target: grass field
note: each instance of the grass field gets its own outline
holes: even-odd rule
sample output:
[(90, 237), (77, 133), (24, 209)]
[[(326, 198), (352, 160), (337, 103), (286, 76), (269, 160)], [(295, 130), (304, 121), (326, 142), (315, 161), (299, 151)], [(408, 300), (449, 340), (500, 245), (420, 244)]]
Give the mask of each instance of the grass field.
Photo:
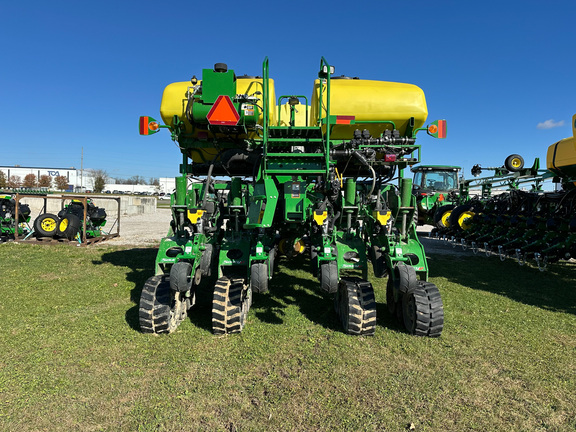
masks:
[(384, 301), (386, 280), (372, 279), (377, 292), (379, 323), (374, 337), (354, 337), (343, 334), (333, 312), (331, 298), (320, 293), (303, 260), (283, 263), (271, 286), (272, 294), (257, 296), (243, 334), (217, 338), (210, 333), (209, 295), (205, 291), (189, 318), (175, 334), (159, 337), (139, 333), (137, 307), (141, 285), (152, 274), (155, 249), (84, 248), (6, 244), (0, 246), (0, 325), (0, 431), (403, 431), (411, 428), (417, 431), (573, 431), (576, 427), (576, 291), (574, 266), (554, 268), (545, 273), (494, 258), (430, 256), (431, 280), (438, 285), (443, 295), (446, 321), (442, 338), (432, 339), (409, 336), (388, 315)]

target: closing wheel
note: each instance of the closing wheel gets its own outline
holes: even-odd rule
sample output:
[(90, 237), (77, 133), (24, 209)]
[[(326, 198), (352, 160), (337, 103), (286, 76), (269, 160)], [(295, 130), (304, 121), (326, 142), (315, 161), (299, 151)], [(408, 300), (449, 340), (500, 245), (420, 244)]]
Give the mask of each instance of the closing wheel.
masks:
[(374, 292), (372, 285), (367, 281), (355, 277), (351, 278), (342, 278), (338, 286), (334, 303), (336, 312), (343, 326), (345, 333), (355, 335), (363, 335), (370, 336), (374, 335), (376, 324), (376, 306)]
[(263, 293), (268, 292), (268, 264), (260, 262), (258, 263), (252, 263), (251, 268), (250, 284), (252, 292), (259, 293)]
[(394, 268), (394, 277), (390, 276), (388, 280), (386, 295), (388, 311), (395, 316), (400, 323), (403, 322), (403, 315), (402, 300), (403, 294), (415, 288), (418, 283), (415, 269), (411, 266), (399, 262)]
[(512, 172), (516, 172), (521, 170), (524, 166), (524, 160), (521, 155), (516, 154), (512, 154), (506, 158), (504, 165), (507, 170)]
[(143, 333), (153, 333), (157, 334), (166, 333), (172, 333), (186, 317), (187, 306), (189, 302), (185, 297), (183, 293), (175, 292), (170, 289), (170, 285), (169, 278), (165, 275), (155, 275), (147, 280), (142, 290), (139, 305), (139, 316), (140, 328)]
[(212, 316), (212, 326), (214, 334), (219, 335), (241, 332), (245, 324), (247, 315), (252, 302), (252, 297), (251, 290), (240, 277), (231, 279), (224, 277), (218, 279), (215, 286), (213, 295)]
[(337, 265), (335, 261), (331, 261), (320, 265), (320, 274), (321, 288), (328, 293), (332, 294), (337, 292), (338, 288), (338, 270)]
[(172, 266), (170, 270), (170, 288), (174, 291), (183, 293), (191, 290), (193, 285), (192, 278), (191, 274), (193, 269), (192, 265), (188, 262), (183, 261), (179, 261)]
[(56, 232), (58, 225), (59, 219), (55, 214), (46, 213), (39, 216), (34, 222), (34, 229), (37, 235), (43, 237), (53, 237)]
[(434, 223), (437, 228), (449, 228), (449, 219), (451, 212), (455, 206), (453, 205), (446, 205), (438, 208), (434, 215)]
[(372, 246), (370, 250), (373, 269), (375, 276), (379, 278), (384, 278), (387, 274), (387, 266), (384, 258), (384, 254), (381, 252), (381, 248), (377, 246)]
[(418, 281), (417, 287), (403, 294), (402, 303), (404, 325), (408, 333), (419, 336), (439, 337), (442, 331), (444, 322), (444, 316), (443, 305), (440, 293), (437, 287), (433, 284), (429, 282)]

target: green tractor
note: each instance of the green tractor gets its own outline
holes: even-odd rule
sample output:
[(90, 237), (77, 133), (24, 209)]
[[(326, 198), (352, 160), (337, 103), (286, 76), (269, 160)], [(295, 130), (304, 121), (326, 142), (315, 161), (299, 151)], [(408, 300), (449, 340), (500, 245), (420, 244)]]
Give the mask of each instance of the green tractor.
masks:
[(166, 128), (182, 152), (181, 175), (176, 178), (176, 191), (171, 199), (172, 221), (168, 235), (161, 240), (155, 264), (155, 274), (144, 284), (139, 305), (140, 328), (144, 333), (171, 333), (183, 322), (194, 304), (203, 279), (209, 278), (212, 295), (212, 328), (215, 335), (241, 332), (253, 299), (274, 289), (273, 276), (278, 258), (289, 258), (307, 252), (312, 273), (317, 277), (320, 290), (333, 298), (334, 308), (347, 334), (373, 335), (376, 327), (376, 307), (373, 286), (368, 280), (370, 262), (377, 277), (387, 277), (387, 306), (411, 334), (438, 337), (443, 329), (443, 306), (438, 288), (428, 281), (428, 266), (422, 244), (418, 240), (414, 218), (418, 205), (412, 193), (412, 180), (404, 176), (405, 169), (420, 162), (421, 147), (415, 141), (419, 130), (438, 138), (446, 137), (446, 120), (435, 121), (426, 127), (427, 108), (423, 91), (414, 85), (334, 76), (334, 69), (323, 57), (311, 98), (297, 94), (275, 97), (274, 82), (269, 76), (268, 58), (263, 63), (262, 76), (237, 75), (222, 62), (202, 71), (201, 79), (194, 76), (190, 81), (169, 84), (164, 91), (160, 110), (164, 125), (149, 117), (140, 117), (140, 133), (147, 136)]
[(423, 165), (417, 165), (410, 170), (414, 173), (413, 184), (413, 193), (416, 197), (418, 210), (417, 217), (417, 221), (418, 225), (433, 225), (437, 227), (446, 222), (446, 215), (459, 201), (459, 191), (460, 187), (459, 178), (461, 167), (457, 166)]
[(0, 242), (7, 241), (13, 239), (16, 233), (20, 236), (26, 235), (30, 230), (29, 224), (31, 211), (28, 205), (19, 203), (18, 206), (18, 215), (16, 221), (16, 201), (12, 195), (0, 195)]

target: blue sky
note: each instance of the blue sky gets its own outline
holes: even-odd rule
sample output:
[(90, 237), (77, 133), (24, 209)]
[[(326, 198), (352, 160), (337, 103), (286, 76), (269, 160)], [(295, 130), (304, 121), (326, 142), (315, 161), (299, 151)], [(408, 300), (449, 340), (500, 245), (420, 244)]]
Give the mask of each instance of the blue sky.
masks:
[(572, 135), (571, 119), (576, 110), (576, 1), (520, 1), (333, 1), (295, 0), (288, 2), (261, 1), (119, 1), (33, 1), (4, 3), (1, 8), (2, 60), (0, 77), (0, 165), (79, 167), (83, 147), (85, 168), (105, 169), (113, 177), (167, 177), (176, 175), (181, 155), (165, 131), (150, 137), (138, 136), (137, 124), (139, 115), (158, 117), (162, 90), (171, 82), (186, 81), (217, 62), (224, 62), (238, 74), (260, 75), (264, 56), (268, 56), (277, 94), (310, 94), (322, 55), (342, 74), (361, 78), (412, 83), (422, 88), (426, 94), (430, 121), (441, 118), (448, 120), (448, 138), (442, 141), (420, 134), (423, 163), (462, 165), (468, 177), (471, 165), (500, 166), (509, 154), (520, 153), (529, 165), (538, 156), (545, 166), (546, 149), (556, 141)]

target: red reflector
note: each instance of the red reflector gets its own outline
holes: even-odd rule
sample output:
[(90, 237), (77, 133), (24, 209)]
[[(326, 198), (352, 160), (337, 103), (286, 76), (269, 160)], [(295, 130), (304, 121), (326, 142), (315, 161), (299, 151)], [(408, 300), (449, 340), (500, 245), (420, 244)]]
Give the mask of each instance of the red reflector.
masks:
[(139, 131), (140, 135), (148, 135), (148, 116), (141, 116), (140, 118), (139, 127)]
[(220, 95), (215, 102), (208, 114), (207, 117), (208, 122), (212, 125), (217, 125), (234, 126), (238, 124), (240, 117), (233, 104), (229, 96), (225, 95)]
[(444, 199), (445, 199), (443, 194), (440, 194), (438, 198), (438, 201), (444, 201)]
[(337, 115), (336, 118), (336, 124), (350, 124), (355, 120), (355, 116), (349, 116)]
[(388, 162), (392, 162), (396, 161), (396, 154), (386, 154), (385, 157), (385, 161)]
[(447, 134), (447, 129), (446, 120), (439, 120), (438, 123), (438, 138), (446, 138)]

